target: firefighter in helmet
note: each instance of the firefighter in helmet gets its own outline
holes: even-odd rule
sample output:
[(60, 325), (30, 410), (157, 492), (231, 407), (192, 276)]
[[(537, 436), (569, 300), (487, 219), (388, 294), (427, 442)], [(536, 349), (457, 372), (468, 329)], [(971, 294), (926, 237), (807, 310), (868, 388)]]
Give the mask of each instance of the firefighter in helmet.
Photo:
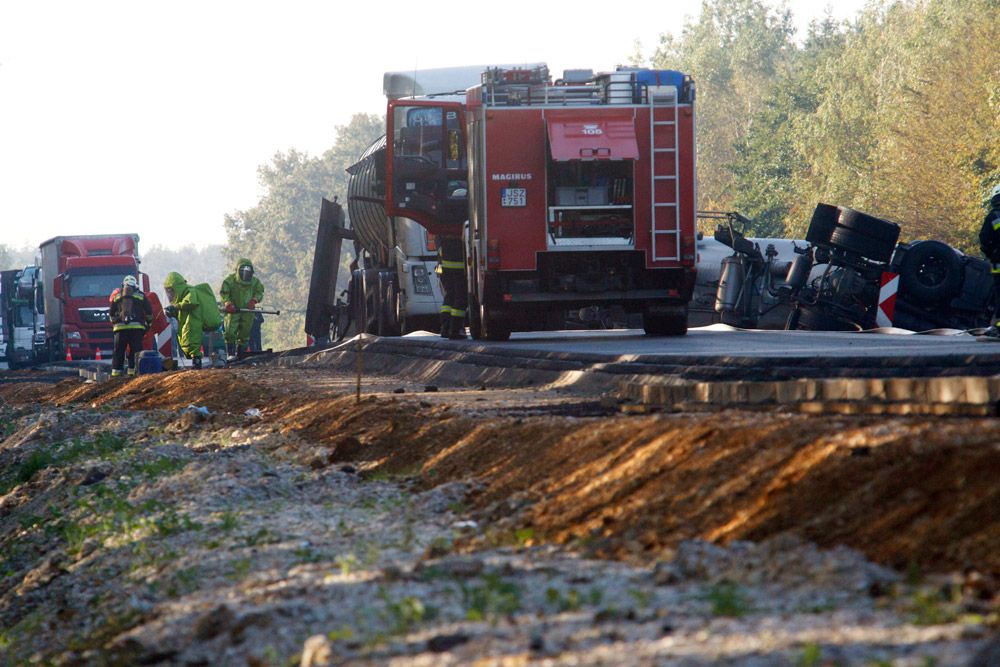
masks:
[(127, 365), (127, 374), (133, 377), (136, 373), (136, 359), (138, 352), (143, 349), (143, 338), (153, 321), (153, 312), (149, 301), (139, 289), (135, 275), (126, 275), (123, 279), (121, 287), (115, 289), (110, 296), (109, 316), (113, 325), (114, 345), (112, 360), (112, 377), (121, 376), (123, 367)]
[(983, 222), (979, 236), (981, 250), (990, 262), (994, 285), (993, 324), (986, 330), (985, 335), (1000, 341), (1000, 328), (997, 321), (1000, 302), (1000, 184), (996, 184), (991, 190), (987, 204), (988, 210)]
[(468, 299), (464, 247), (461, 237), (438, 237), (438, 247), (440, 278), (444, 296), (441, 308), (441, 336), (450, 339), (464, 339), (467, 303)]
[(227, 359), (242, 358), (250, 339), (255, 313), (252, 312), (264, 295), (264, 286), (254, 274), (253, 262), (246, 258), (240, 258), (237, 262), (234, 271), (224, 279), (219, 293), (224, 305), (225, 314), (224, 325)]
[(178, 338), (179, 345), (181, 350), (187, 358), (192, 359), (192, 365), (196, 370), (202, 367), (203, 306), (197, 295), (181, 274), (174, 272), (169, 272), (164, 281), (164, 291), (171, 305), (164, 309), (167, 316), (177, 318), (179, 327)]

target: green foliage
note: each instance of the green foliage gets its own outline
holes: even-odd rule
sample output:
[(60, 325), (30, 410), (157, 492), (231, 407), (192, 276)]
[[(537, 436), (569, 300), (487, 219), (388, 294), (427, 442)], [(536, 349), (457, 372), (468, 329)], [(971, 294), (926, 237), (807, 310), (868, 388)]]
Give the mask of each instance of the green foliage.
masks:
[(17, 484), (25, 483), (31, 480), (35, 474), (53, 463), (55, 459), (47, 450), (35, 449), (18, 468), (14, 478)]
[(803, 646), (802, 653), (796, 661), (797, 667), (814, 667), (819, 664), (822, 657), (822, 649), (817, 643), (810, 643)]
[(498, 573), (491, 573), (484, 576), (481, 584), (461, 584), (460, 588), (467, 619), (476, 621), (483, 620), (488, 620), (495, 623), (500, 617), (516, 613), (521, 607), (521, 590), (515, 583), (505, 580)]
[(97, 433), (92, 439), (75, 439), (67, 444), (58, 444), (46, 449), (36, 448), (17, 466), (11, 471), (0, 471), (0, 494), (6, 493), (19, 484), (28, 482), (40, 471), (51, 466), (60, 466), (91, 458), (107, 459), (126, 448), (128, 443), (123, 437), (107, 432)]
[(129, 502), (125, 488), (111, 488), (104, 484), (93, 487), (93, 491), (76, 501), (76, 511), (54, 520), (52, 528), (62, 536), (70, 553), (78, 553), (86, 540), (91, 537), (102, 540), (112, 537), (130, 535), (135, 532), (162, 537), (189, 531), (201, 530), (202, 526), (186, 515), (179, 513), (175, 507), (153, 499), (137, 503)]
[[(227, 265), (239, 257), (248, 257), (254, 262), (256, 274), (265, 284), (265, 303), (282, 310), (282, 317), (266, 319), (263, 329), (265, 347), (285, 348), (302, 346), (304, 339), (304, 311), (307, 300), (314, 246), (322, 198), (340, 197), (341, 202), (346, 202), (347, 180), (346, 168), (354, 163), (372, 141), (385, 132), (384, 119), (377, 115), (356, 114), (347, 126), (338, 126), (334, 146), (317, 159), (294, 150), (276, 154), (271, 163), (258, 168), (258, 176), (265, 193), (255, 207), (225, 215), (228, 243), (226, 249)], [(346, 284), (346, 255), (342, 260), (342, 289)]]
[(239, 526), (238, 516), (233, 512), (227, 511), (221, 514), (219, 518), (219, 523), (216, 527), (223, 532), (230, 532)]
[(557, 609), (561, 612), (574, 611), (581, 607), (582, 603), (579, 593), (576, 589), (571, 588), (564, 594), (554, 587), (548, 587), (545, 592), (546, 598), (546, 602)]
[(384, 610), (381, 615), (389, 627), (389, 632), (396, 635), (408, 633), (422, 622), (432, 620), (436, 617), (438, 612), (435, 607), (426, 605), (418, 598), (414, 596), (406, 596), (398, 600), (393, 600), (385, 588), (380, 587), (378, 595), (384, 604)]
[(230, 578), (236, 581), (244, 579), (249, 573), (251, 569), (251, 562), (249, 558), (241, 558), (233, 561)]
[(774, 90), (777, 76), (788, 67), (793, 48), (792, 16), (788, 10), (779, 10), (760, 0), (705, 0), (699, 17), (685, 25), (679, 39), (665, 34), (652, 60), (655, 67), (678, 69), (693, 76), (698, 90), (698, 134), (697, 139), (700, 207), (708, 209), (729, 209), (735, 192), (729, 166), (736, 161), (736, 147), (745, 141), (748, 132), (768, 95)]
[(735, 617), (743, 616), (751, 611), (750, 605), (739, 585), (729, 582), (721, 582), (711, 586), (702, 597), (711, 604), (711, 613), (716, 616)]
[(756, 0), (706, 0), (699, 17), (687, 23), (679, 37), (664, 35), (651, 64), (692, 73), (698, 89), (699, 208), (741, 211), (755, 220), (752, 234), (803, 237), (814, 205), (820, 201), (854, 207), (902, 223), (901, 240), (936, 238), (977, 253), (975, 234), (982, 219), (984, 194), (1000, 180), (1000, 77), (1000, 51), (1000, 12), (994, 0), (887, 1), (871, 3), (848, 24), (827, 18), (813, 23), (800, 45), (791, 40), (789, 14)]
[(141, 475), (150, 479), (155, 479), (170, 475), (183, 469), (187, 465), (187, 461), (176, 459), (167, 458), (158, 458), (148, 463), (140, 464), (137, 468)]

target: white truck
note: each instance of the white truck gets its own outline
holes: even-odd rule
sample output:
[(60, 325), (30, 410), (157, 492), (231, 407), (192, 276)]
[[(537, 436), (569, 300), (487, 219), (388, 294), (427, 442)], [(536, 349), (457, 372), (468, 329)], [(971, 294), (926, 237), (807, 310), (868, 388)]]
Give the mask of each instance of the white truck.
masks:
[(11, 369), (35, 364), (45, 343), (43, 318), (41, 314), (41, 293), (39, 289), (39, 270), (37, 266), (28, 266), (23, 269), (0, 272), (0, 356)]

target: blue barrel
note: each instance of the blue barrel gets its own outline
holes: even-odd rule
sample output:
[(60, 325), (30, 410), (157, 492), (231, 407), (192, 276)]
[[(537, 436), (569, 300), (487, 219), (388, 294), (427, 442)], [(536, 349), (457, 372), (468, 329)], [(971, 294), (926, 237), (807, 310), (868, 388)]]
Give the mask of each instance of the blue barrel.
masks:
[(163, 372), (163, 357), (157, 350), (144, 350), (138, 353), (136, 360), (137, 374), (140, 375)]

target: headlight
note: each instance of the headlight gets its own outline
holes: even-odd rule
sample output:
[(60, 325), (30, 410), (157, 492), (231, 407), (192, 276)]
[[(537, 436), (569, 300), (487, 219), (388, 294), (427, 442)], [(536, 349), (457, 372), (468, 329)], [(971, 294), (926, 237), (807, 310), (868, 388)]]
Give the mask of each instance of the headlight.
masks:
[(433, 293), (432, 288), (426, 267), (421, 264), (413, 264), (411, 270), (414, 294), (430, 295)]

